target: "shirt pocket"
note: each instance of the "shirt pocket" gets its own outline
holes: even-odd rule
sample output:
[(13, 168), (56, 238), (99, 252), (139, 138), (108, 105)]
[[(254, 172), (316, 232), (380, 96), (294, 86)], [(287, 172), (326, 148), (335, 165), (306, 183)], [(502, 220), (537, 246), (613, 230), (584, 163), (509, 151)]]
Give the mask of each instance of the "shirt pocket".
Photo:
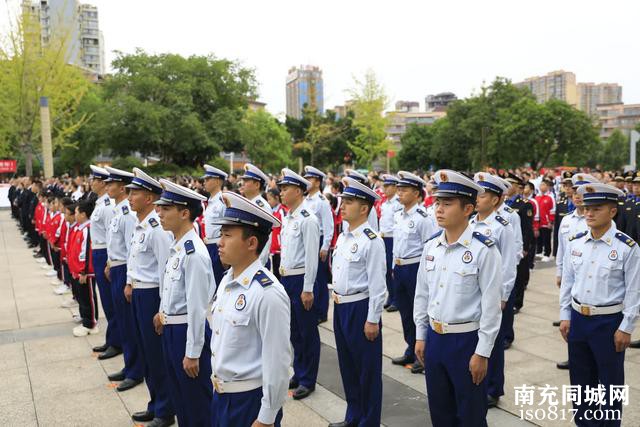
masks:
[(571, 265), (573, 266), (574, 272), (579, 273), (582, 268), (583, 264), (583, 260), (581, 257), (577, 257), (573, 256), (571, 259)]
[(250, 317), (249, 313), (243, 312), (236, 310), (228, 310), (223, 313), (225, 324), (225, 331), (224, 344), (233, 347), (244, 347), (251, 344), (252, 340), (251, 333), (249, 326), (250, 321)]
[(119, 229), (119, 222), (117, 218), (113, 218), (110, 223), (110, 231), (113, 233), (117, 233)]
[(478, 267), (474, 263), (469, 265), (459, 266), (454, 270), (453, 278), (455, 281), (454, 285), (456, 293), (461, 294), (470, 294), (475, 292), (478, 287)]
[(605, 285), (609, 288), (615, 288), (614, 283), (618, 283), (622, 282), (623, 278), (623, 264), (621, 260), (617, 260), (611, 261), (608, 260), (599, 262), (598, 267), (598, 271), (597, 273), (599, 281), (604, 281), (604, 285)]

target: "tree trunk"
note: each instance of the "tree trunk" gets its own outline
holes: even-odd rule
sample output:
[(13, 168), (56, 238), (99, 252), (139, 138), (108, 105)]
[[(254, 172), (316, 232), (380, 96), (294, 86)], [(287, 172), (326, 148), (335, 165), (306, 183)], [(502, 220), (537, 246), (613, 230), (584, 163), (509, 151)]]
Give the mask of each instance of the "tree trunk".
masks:
[(33, 174), (33, 154), (29, 146), (26, 146), (23, 153), (24, 154), (25, 162), (25, 175), (28, 176), (32, 176)]

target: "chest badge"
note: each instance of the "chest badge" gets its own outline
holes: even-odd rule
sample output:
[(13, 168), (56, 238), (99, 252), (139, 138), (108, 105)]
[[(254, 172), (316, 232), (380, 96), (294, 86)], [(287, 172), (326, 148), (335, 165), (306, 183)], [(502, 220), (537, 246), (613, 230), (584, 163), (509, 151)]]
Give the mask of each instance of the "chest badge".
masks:
[(357, 243), (354, 243), (351, 247), (350, 249), (351, 253), (356, 253), (358, 249), (358, 247)]
[(292, 225), (292, 229), (295, 230), (297, 230), (299, 226), (298, 223), (299, 222), (294, 222)]
[(581, 257), (582, 255), (582, 253), (578, 251), (574, 250), (572, 250), (571, 254), (572, 256)]
[(177, 269), (179, 265), (179, 258), (175, 258), (173, 263), (172, 266), (173, 269)]
[(235, 306), (236, 310), (240, 311), (244, 309), (246, 305), (246, 299), (244, 294), (240, 294), (237, 299), (235, 303)]
[(415, 226), (415, 224), (413, 220), (410, 220), (408, 224), (409, 229), (410, 228), (414, 228)]
[(462, 259), (463, 262), (468, 264), (469, 263), (473, 260), (473, 256), (471, 251), (467, 251), (463, 254)]
[(434, 256), (432, 255), (426, 255), (425, 259), (428, 261), (432, 261), (434, 260)]
[(487, 237), (491, 236), (491, 230), (492, 229), (488, 228), (486, 229), (485, 229), (484, 233)]
[(139, 243), (143, 243), (145, 239), (145, 235), (143, 232), (140, 236), (139, 241)]
[(618, 259), (618, 254), (616, 250), (612, 250), (609, 254), (608, 259), (614, 261)]

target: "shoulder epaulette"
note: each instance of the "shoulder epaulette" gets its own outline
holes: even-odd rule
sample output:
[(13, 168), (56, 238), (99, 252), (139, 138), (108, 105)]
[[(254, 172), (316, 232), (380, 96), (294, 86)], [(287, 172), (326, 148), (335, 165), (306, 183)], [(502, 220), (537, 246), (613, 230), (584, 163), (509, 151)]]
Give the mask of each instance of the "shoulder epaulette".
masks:
[(192, 240), (186, 240), (184, 244), (185, 252), (188, 254), (195, 252), (195, 248)]
[(498, 222), (504, 226), (506, 226), (510, 223), (507, 220), (502, 217), (498, 215), (495, 217)]
[(630, 247), (632, 247), (637, 244), (636, 243), (633, 239), (624, 233), (620, 232), (616, 232), (615, 237)]
[(492, 239), (478, 232), (473, 232), (473, 237), (475, 238), (488, 247), (492, 247), (495, 243)]
[(363, 231), (366, 236), (371, 240), (374, 240), (377, 236), (378, 235), (369, 228), (365, 228)]
[(421, 209), (419, 208), (415, 210), (417, 211), (416, 212), (420, 214), (421, 216), (426, 217), (427, 217), (427, 213)]
[(325, 200), (325, 197), (321, 194), (319, 194), (319, 199), (324, 200)]
[(509, 213), (513, 213), (514, 211), (511, 207), (505, 206), (504, 205), (504, 210)]
[(304, 209), (302, 210), (300, 211), (302, 212), (300, 212), (303, 217), (309, 217), (310, 215), (310, 213)]
[(254, 202), (260, 207), (264, 207), (264, 204), (261, 199), (258, 199)]
[(153, 217), (148, 220), (150, 221), (148, 221), (151, 226), (155, 228), (156, 227), (159, 225), (158, 221), (154, 218)]
[(439, 230), (431, 236), (425, 241), (425, 243), (430, 241), (438, 237), (442, 234), (443, 230)]
[(109, 206), (111, 203), (110, 198), (105, 198), (104, 201), (104, 205)]
[(124, 215), (127, 215), (129, 213), (129, 209), (128, 206), (122, 206), (122, 211)]
[(584, 230), (584, 231), (578, 233), (568, 238), (570, 239), (567, 240), (572, 241), (579, 238), (583, 237), (588, 234), (588, 230)]
[(253, 280), (258, 281), (262, 287), (265, 287), (273, 284), (273, 282), (269, 276), (261, 269), (259, 269), (256, 273), (253, 278)]

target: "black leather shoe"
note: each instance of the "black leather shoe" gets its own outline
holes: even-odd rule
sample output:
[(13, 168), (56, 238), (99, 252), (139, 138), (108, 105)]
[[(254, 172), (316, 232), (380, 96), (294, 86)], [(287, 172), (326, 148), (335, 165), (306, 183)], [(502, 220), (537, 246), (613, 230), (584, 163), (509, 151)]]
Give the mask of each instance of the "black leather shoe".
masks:
[(497, 406), (499, 400), (500, 399), (489, 395), (487, 397), (487, 404), (488, 408), (492, 408)]
[(398, 357), (392, 359), (392, 364), (404, 366), (405, 365), (412, 364), (415, 360), (413, 357), (405, 355)]
[(110, 381), (123, 381), (125, 378), (125, 374), (123, 370), (122, 370), (115, 373), (108, 375), (109, 382)]
[(424, 373), (424, 368), (422, 364), (418, 361), (417, 360), (412, 364), (411, 369), (411, 373), (414, 374), (420, 374)]
[(513, 310), (513, 314), (516, 315), (520, 312), (520, 308), (514, 308)]
[(398, 310), (398, 309), (395, 305), (391, 305), (385, 310), (388, 312), (397, 312)]
[(154, 413), (151, 412), (147, 410), (145, 411), (135, 412), (131, 417), (133, 421), (142, 422), (148, 422), (153, 420), (154, 418)]
[(145, 427), (167, 427), (175, 424), (175, 417), (172, 417), (168, 418), (155, 418)]
[(321, 317), (323, 318), (319, 318), (317, 323), (320, 324), (327, 322), (327, 317)]
[(112, 358), (122, 354), (122, 350), (112, 346), (109, 346), (105, 351), (98, 356), (99, 361), (100, 360), (104, 360)]
[(631, 342), (629, 347), (632, 348), (640, 348), (640, 340), (636, 340)]
[[(385, 309), (387, 309), (391, 304), (387, 302), (383, 305), (384, 310)], [(338, 423), (334, 423), (330, 424), (330, 426), (334, 424), (340, 424)]]
[(115, 389), (120, 392), (126, 391), (133, 388), (138, 385), (144, 380), (140, 379), (136, 380), (134, 379), (126, 378), (118, 385), (119, 386)]
[(314, 388), (308, 388), (304, 386), (300, 385), (294, 390), (292, 394), (292, 398), (295, 400), (300, 400), (305, 398), (309, 396), (314, 390)]
[(94, 352), (98, 353), (102, 353), (106, 351), (109, 347), (106, 343), (105, 344), (98, 346), (93, 347), (92, 350)]
[(288, 389), (296, 389), (299, 385), (298, 381), (297, 381), (292, 378), (292, 379), (289, 380), (289, 384)]
[(554, 327), (559, 327), (560, 325), (560, 321), (554, 321), (553, 324)]
[(557, 368), (563, 370), (568, 370), (569, 368), (569, 361), (567, 360), (568, 361), (558, 362), (556, 365)]
[(504, 340), (506, 341), (503, 342), (503, 346), (504, 350), (505, 350), (509, 349), (512, 345), (512, 342)]
[(357, 423), (352, 423), (345, 421), (341, 421), (343, 422), (331, 423), (330, 422), (329, 427), (353, 427), (357, 425)]

